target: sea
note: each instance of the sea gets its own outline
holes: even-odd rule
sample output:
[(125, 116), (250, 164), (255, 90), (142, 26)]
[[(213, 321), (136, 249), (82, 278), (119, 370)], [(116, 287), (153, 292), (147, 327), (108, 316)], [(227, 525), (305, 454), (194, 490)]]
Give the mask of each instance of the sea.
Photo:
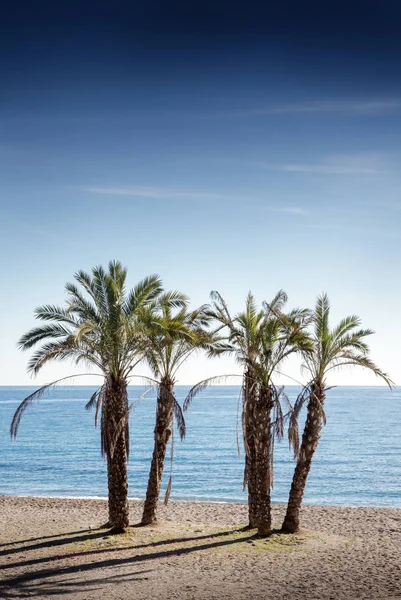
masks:
[[(84, 386), (60, 386), (30, 406), (23, 416), (16, 442), (10, 439), (9, 428), (13, 414), (21, 401), (35, 389), (30, 387), (0, 387), (0, 495), (71, 497), (107, 497), (106, 464), (100, 453), (100, 431), (94, 427), (94, 413), (85, 410), (85, 405), (96, 388)], [(327, 420), (313, 463), (304, 498), (306, 504), (390, 507), (401, 507), (401, 388), (390, 389), (383, 387), (336, 387), (327, 392), (326, 409)], [(183, 442), (175, 430), (174, 448), (172, 500), (230, 502), (246, 502), (247, 494), (243, 490), (243, 473), (244, 455), (241, 446), (240, 392), (237, 386), (215, 386), (208, 388), (194, 400), (185, 414), (187, 433)], [(144, 499), (152, 452), (155, 412), (155, 393), (138, 400), (145, 388), (133, 386), (129, 388), (130, 401), (134, 403), (130, 418), (129, 496), (134, 499)], [(295, 462), (285, 438), (276, 444), (272, 501), (287, 502)], [(176, 386), (177, 400), (182, 403), (190, 388), (186, 386)], [(163, 483), (165, 489), (171, 469), (171, 454), (169, 448)], [(287, 394), (293, 402), (299, 391), (297, 387), (287, 387)], [(301, 413), (301, 424), (306, 417)]]

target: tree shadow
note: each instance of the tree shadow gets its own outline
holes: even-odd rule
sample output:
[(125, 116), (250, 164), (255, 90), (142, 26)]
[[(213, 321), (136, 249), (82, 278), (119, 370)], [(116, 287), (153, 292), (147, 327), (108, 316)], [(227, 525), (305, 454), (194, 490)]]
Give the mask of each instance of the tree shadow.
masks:
[[(254, 533), (250, 535), (232, 539), (233, 534), (244, 531), (240, 529), (230, 530), (199, 536), (171, 538), (139, 545), (127, 545), (117, 548), (108, 548), (84, 551), (76, 555), (72, 553), (41, 557), (26, 561), (8, 564), (5, 568), (9, 569), (24, 568), (24, 573), (3, 579), (3, 592), (0, 590), (0, 597), (9, 598), (38, 597), (58, 595), (64, 595), (77, 591), (81, 587), (89, 591), (89, 586), (93, 586), (94, 590), (109, 583), (126, 580), (139, 581), (144, 579), (143, 574), (153, 571), (152, 564), (154, 560), (180, 556), (202, 551), (235, 545), (239, 543), (251, 542), (259, 537)], [(144, 565), (145, 570), (91, 578), (91, 573), (105, 569), (116, 569)], [(51, 563), (76, 557), (80, 557), (79, 563), (49, 567)], [(99, 537), (98, 533), (92, 536), (70, 537), (62, 541), (66, 543)], [(179, 543), (179, 548), (158, 550), (152, 553), (145, 550)], [(112, 556), (119, 553), (137, 550), (146, 552), (128, 556)], [(50, 541), (35, 546), (50, 548), (54, 546)], [(34, 567), (34, 570), (25, 571), (26, 567)], [(44, 564), (45, 568), (36, 569), (35, 567)], [(95, 556), (95, 561), (89, 560)]]
[[(236, 529), (213, 533), (201, 536), (184, 537), (168, 538), (153, 542), (145, 543), (141, 543), (137, 545), (125, 545), (114, 548), (105, 548), (90, 550), (79, 551), (79, 556), (94, 556), (107, 553), (109, 554), (119, 552), (125, 550), (141, 550), (149, 548), (174, 544), (180, 544), (189, 542), (223, 537), (248, 530), (244, 528)], [(11, 562), (2, 566), (3, 570), (33, 566), (51, 561), (56, 561), (71, 558), (72, 552), (67, 553), (47, 556), (16, 562)], [(18, 552), (40, 548), (51, 548), (57, 545), (75, 543), (91, 540), (101, 537), (106, 539), (110, 537), (106, 531), (101, 534), (76, 536), (72, 538), (67, 538), (64, 540), (60, 540), (60, 544), (56, 544), (45, 542), (43, 544), (19, 549)], [(243, 538), (237, 541), (245, 541), (248, 539), (258, 539), (257, 533), (249, 538)], [(13, 554), (10, 550), (9, 554)]]
[(0, 598), (8, 599), (30, 597), (46, 598), (52, 596), (62, 596), (80, 591), (93, 592), (99, 591), (100, 587), (108, 584), (119, 583), (129, 583), (144, 581), (150, 578), (144, 575), (151, 573), (153, 570), (141, 570), (141, 571), (95, 578), (88, 580), (81, 579), (75, 580), (71, 578), (60, 581), (51, 581), (37, 582), (33, 585), (23, 585), (9, 586), (9, 591), (0, 591)]
[[(83, 532), (90, 531), (94, 531), (94, 529), (87, 529), (83, 530), (82, 529), (70, 532), (55, 534), (47, 536), (40, 536), (35, 538), (31, 538), (4, 543), (0, 543), (0, 548), (10, 547), (18, 544), (22, 544), (55, 538), (65, 536), (79, 534)], [(6, 553), (0, 550), (0, 555)], [(102, 529), (100, 526), (99, 528), (96, 529)]]
[[(77, 536), (74, 532), (63, 534), (59, 534), (59, 536), (46, 536), (46, 538), (36, 538), (37, 540), (46, 539), (46, 541), (40, 542), (26, 546), (22, 546), (17, 548), (11, 548), (0, 550), (0, 556), (8, 556), (14, 554), (47, 548), (55, 547), (77, 542), (78, 541), (82, 541), (104, 537), (107, 533), (107, 531), (82, 530), (77, 533), (82, 533), (86, 534), (82, 536)], [(13, 542), (19, 545), (24, 543), (24, 541)], [(71, 536), (69, 537), (63, 537), (65, 536)], [(57, 538), (55, 539), (49, 539), (51, 538)], [(57, 539), (59, 537), (62, 539)]]

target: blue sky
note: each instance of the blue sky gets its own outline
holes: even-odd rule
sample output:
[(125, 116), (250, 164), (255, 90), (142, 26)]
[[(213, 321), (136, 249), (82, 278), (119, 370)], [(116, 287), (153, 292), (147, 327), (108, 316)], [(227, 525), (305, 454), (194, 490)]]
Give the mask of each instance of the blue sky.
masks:
[[(271, 298), (280, 287), (288, 291), (291, 305), (312, 306), (318, 292), (328, 291), (332, 302), (333, 321), (353, 312), (378, 333), (371, 339), (373, 357), (400, 385), (398, 339), (401, 335), (400, 300), (401, 152), (401, 91), (393, 75), (398, 67), (389, 48), (378, 46), (363, 54), (364, 31), (359, 31), (360, 53), (336, 53), (316, 38), (313, 48), (270, 38), (268, 45), (228, 35), (216, 17), (216, 31), (184, 37), (176, 21), (166, 39), (158, 22), (130, 43), (116, 31), (100, 40), (84, 27), (80, 33), (65, 26), (60, 40), (55, 41), (53, 21), (35, 26), (22, 53), (17, 34), (9, 36), (9, 62), (3, 65), (5, 91), (0, 106), (0, 186), (2, 234), (0, 238), (3, 277), (0, 385), (30, 383), (25, 370), (27, 356), (16, 350), (17, 337), (34, 324), (33, 309), (39, 304), (63, 301), (63, 287), (76, 271), (117, 258), (128, 266), (131, 283), (154, 271), (161, 275), (167, 288), (179, 288), (191, 296), (194, 305), (207, 301), (210, 290), (219, 289), (234, 311), (240, 309), (250, 288), (259, 301)], [(209, 362), (199, 356), (182, 372), (181, 383), (237, 368), (227, 359)], [(337, 374), (334, 383), (370, 384), (376, 381), (362, 371)], [(46, 381), (70, 370), (58, 365), (44, 370), (38, 381)], [(297, 376), (297, 364), (288, 364), (288, 373)]]

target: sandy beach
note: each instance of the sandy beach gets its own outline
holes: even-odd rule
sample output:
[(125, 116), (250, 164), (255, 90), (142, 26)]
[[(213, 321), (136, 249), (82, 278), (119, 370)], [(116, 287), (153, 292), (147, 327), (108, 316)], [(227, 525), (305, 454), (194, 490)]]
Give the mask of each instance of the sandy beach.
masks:
[[(282, 536), (275, 534), (264, 540), (245, 530), (247, 508), (243, 505), (233, 504), (171, 502), (168, 507), (160, 506), (159, 525), (145, 528), (132, 527), (126, 535), (112, 537), (99, 527), (107, 518), (107, 503), (103, 500), (0, 497), (1, 512), (0, 547), (1, 581), (0, 598), (68, 598), (87, 600), (98, 598), (122, 599), (131, 598), (228, 599), (334, 599), (341, 598), (394, 600), (401, 597), (401, 509), (329, 507), (303, 507), (304, 531), (296, 536)], [(133, 525), (139, 521), (142, 503), (131, 502), (131, 521)], [(283, 506), (274, 506), (274, 526), (279, 526), (283, 513)]]

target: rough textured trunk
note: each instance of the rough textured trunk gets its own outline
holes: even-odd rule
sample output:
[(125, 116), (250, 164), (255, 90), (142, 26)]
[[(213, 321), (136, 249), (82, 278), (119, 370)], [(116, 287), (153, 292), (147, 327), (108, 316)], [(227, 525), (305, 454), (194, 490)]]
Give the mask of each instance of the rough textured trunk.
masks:
[(258, 390), (253, 370), (250, 366), (245, 374), (244, 381), (244, 399), (243, 416), (244, 434), (245, 456), (245, 479), (248, 489), (248, 503), (249, 527), (253, 528), (257, 528), (256, 499), (256, 472), (255, 468), (256, 462), (255, 435), (255, 424), (254, 422), (255, 412), (258, 396)]
[(108, 495), (109, 523), (116, 533), (123, 532), (129, 524), (128, 491), (128, 479), (127, 468), (129, 448), (128, 407), (127, 387), (125, 381), (117, 381), (110, 379), (106, 385), (105, 402), (102, 415), (102, 445), (107, 456), (108, 478)]
[(282, 531), (286, 533), (294, 533), (298, 531), (300, 526), (300, 511), (307, 479), (311, 467), (312, 459), (319, 441), (323, 422), (323, 406), (325, 398), (325, 391), (324, 386), (316, 384), (312, 386), (307, 409), (307, 417), (304, 430), (299, 454), (294, 474), (287, 507), (286, 515), (282, 527)]
[(273, 406), (271, 390), (268, 386), (261, 386), (259, 393), (259, 399), (256, 407), (254, 416), (255, 428), (255, 477), (256, 481), (255, 500), (254, 499), (256, 525), (258, 529), (258, 534), (262, 536), (267, 536), (271, 530), (271, 439), (271, 413)]
[(142, 523), (144, 525), (155, 523), (157, 519), (157, 508), (167, 447), (171, 434), (171, 430), (173, 422), (174, 407), (173, 384), (171, 380), (167, 379), (162, 381), (159, 387), (159, 391), (157, 401), (156, 424), (154, 434), (154, 448), (143, 512)]

